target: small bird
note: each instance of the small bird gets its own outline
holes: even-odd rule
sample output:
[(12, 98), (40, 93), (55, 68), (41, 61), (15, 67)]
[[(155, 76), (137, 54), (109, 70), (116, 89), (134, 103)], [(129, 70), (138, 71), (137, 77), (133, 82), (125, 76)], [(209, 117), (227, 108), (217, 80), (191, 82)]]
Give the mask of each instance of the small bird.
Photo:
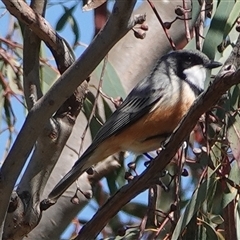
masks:
[(89, 147), (77, 161), (69, 172), (62, 178), (49, 195), (47, 201), (54, 204), (63, 193), (79, 176), (93, 165), (103, 160), (114, 153), (121, 151), (130, 151), (139, 154), (158, 149), (163, 141), (173, 132), (194, 101), (203, 91), (207, 70), (221, 66), (221, 62), (211, 61), (206, 55), (196, 50), (181, 50), (174, 51), (160, 58), (153, 69), (148, 76), (138, 83), (115, 112), (109, 118), (96, 135)]

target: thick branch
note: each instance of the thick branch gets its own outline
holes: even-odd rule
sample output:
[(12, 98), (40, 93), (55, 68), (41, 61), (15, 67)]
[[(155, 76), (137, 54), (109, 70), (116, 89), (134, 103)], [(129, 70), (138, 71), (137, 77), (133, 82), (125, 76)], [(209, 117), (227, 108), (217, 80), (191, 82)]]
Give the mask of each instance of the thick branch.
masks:
[(140, 176), (136, 176), (133, 181), (123, 187), (106, 202), (98, 211), (95, 215), (82, 229), (76, 239), (93, 239), (103, 228), (107, 223), (123, 206), (140, 193), (144, 191), (156, 183), (161, 173), (174, 156), (184, 140), (191, 132), (201, 115), (212, 107), (230, 87), (240, 82), (240, 69), (234, 73), (233, 71), (228, 71), (230, 65), (222, 69), (225, 69), (214, 82), (195, 102), (184, 119), (183, 120), (167, 142), (164, 148), (160, 153), (158, 157), (153, 160), (150, 165)]
[[(42, 216), (39, 207), (39, 202), (48, 179), (65, 145), (67, 140), (70, 135), (77, 116), (79, 113), (83, 103), (88, 85), (85, 81), (72, 95), (69, 99), (67, 99), (57, 112), (46, 124), (42, 133), (38, 138), (36, 146), (26, 170), (20, 182), (16, 191), (12, 196), (9, 206), (11, 207), (17, 204), (17, 208), (11, 208), (15, 210), (7, 213), (7, 217), (5, 222), (3, 238), (6, 239), (12, 238), (16, 239), (21, 238), (30, 232), (39, 222)], [(25, 25), (24, 32), (23, 64), (24, 80), (24, 91), (28, 109), (32, 108), (36, 101), (42, 97), (39, 75), (39, 54), (41, 39), (31, 30)], [(67, 57), (73, 55), (72, 50), (65, 47), (64, 41), (56, 34), (56, 40), (59, 39), (55, 44), (58, 48), (58, 52), (52, 49), (59, 69), (61, 73), (67, 69), (73, 63), (75, 58)], [(43, 15), (46, 5), (46, 0), (32, 0), (30, 5), (35, 13)], [(60, 44), (62, 40), (64, 44)]]
[[(64, 195), (58, 201), (55, 205), (50, 208), (43, 214), (40, 222), (38, 226), (34, 229), (24, 238), (25, 240), (32, 239), (59, 239), (64, 229), (68, 226), (71, 221), (78, 213), (80, 211), (89, 203), (89, 199), (85, 196), (91, 197), (93, 189), (100, 179), (120, 167), (119, 160), (122, 157), (116, 156), (111, 156), (104, 161), (100, 163), (95, 166), (95, 170), (93, 175), (89, 175), (86, 173), (80, 176), (78, 180), (78, 184), (81, 189), (86, 195), (84, 195), (78, 191), (77, 193), (78, 201), (79, 201), (77, 205), (70, 202), (72, 198), (75, 194), (77, 187), (76, 181)], [(70, 159), (75, 160), (78, 156), (77, 152), (73, 152), (69, 149), (65, 148), (63, 153), (65, 157), (65, 165), (67, 160), (69, 165), (72, 165), (69, 163)], [(51, 189), (56, 185), (59, 178), (55, 178), (51, 175), (50, 181)], [(62, 168), (58, 161), (55, 171), (60, 172), (59, 176), (60, 178)], [(106, 200), (109, 196), (104, 196)], [(46, 191), (46, 195), (50, 192)], [(64, 153), (68, 152), (68, 154)], [(62, 173), (65, 174), (66, 172)]]
[[(39, 59), (39, 52), (40, 48), (41, 40), (35, 33), (26, 27), (25, 26), (23, 35), (24, 33), (23, 41), (24, 39), (23, 50), (23, 72), (24, 92), (24, 96), (29, 110), (34, 105), (34, 101), (37, 101), (41, 96), (42, 98), (42, 93), (40, 85), (39, 68), (40, 68)], [(31, 5), (34, 11), (41, 15), (45, 15), (46, 1), (32, 1)]]
[(3, 0), (3, 4), (4, 3), (8, 11), (20, 21), (30, 28), (40, 39), (44, 41), (51, 51), (57, 63), (58, 69), (62, 73), (66, 70), (65, 66), (69, 67), (74, 60), (74, 55), (70, 47), (64, 39), (57, 34), (57, 33), (45, 19), (41, 15), (36, 12), (34, 12), (32, 8), (27, 5), (28, 4), (21, 0), (14, 1), (16, 0), (7, 1), (9, 0)]
[[(60, 77), (52, 87), (33, 107), (29, 113), (21, 130), (14, 144), (1, 169), (0, 176), (0, 196), (5, 196), (0, 198), (0, 225), (2, 228), (11, 193), (15, 183), (38, 136), (44, 127), (46, 122), (65, 100), (70, 97), (73, 91), (87, 78), (117, 41), (122, 37), (133, 27), (134, 23), (130, 19), (136, 0), (118, 0), (115, 4), (111, 15), (103, 30), (100, 32), (78, 60)], [(9, 1), (4, 1), (5, 4), (13, 8), (13, 3), (9, 3)], [(22, 145), (23, 141), (25, 145), (23, 149)], [(8, 187), (6, 187), (6, 182), (8, 182)], [(31, 25), (32, 21), (28, 24)]]

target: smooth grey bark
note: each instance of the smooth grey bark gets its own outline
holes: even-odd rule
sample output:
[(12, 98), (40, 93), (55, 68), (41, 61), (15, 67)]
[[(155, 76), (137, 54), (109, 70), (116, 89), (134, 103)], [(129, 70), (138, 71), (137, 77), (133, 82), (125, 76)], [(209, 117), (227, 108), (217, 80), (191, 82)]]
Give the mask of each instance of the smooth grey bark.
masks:
[[(109, 19), (103, 30), (95, 39), (80, 58), (75, 63), (70, 69), (66, 71), (45, 95), (32, 107), (20, 132), (14, 144), (1, 169), (0, 186), (0, 206), (0, 222), (1, 228), (0, 235), (2, 235), (3, 227), (10, 197), (15, 183), (34, 144), (45, 125), (47, 121), (58, 108), (70, 97), (72, 93), (90, 74), (116, 42), (122, 37), (136, 24), (135, 19), (130, 19), (132, 11), (136, 1), (131, 1), (116, 1), (114, 8), (115, 10)], [(26, 21), (26, 16), (18, 13), (22, 10), (20, 6), (28, 7), (23, 1), (3, 1), (9, 11), (14, 13), (18, 16), (20, 20)], [(33, 22), (36, 15), (39, 23), (46, 27), (48, 25), (41, 22), (42, 18), (36, 14), (32, 14)], [(28, 26), (38, 31), (39, 29), (34, 25), (32, 21), (28, 21)], [(108, 35), (110, 31), (112, 34)]]
[[(128, 93), (136, 83), (147, 74), (152, 66), (159, 57), (171, 49), (166, 37), (152, 10), (145, 1), (138, 10), (134, 11), (134, 14), (141, 14), (146, 13), (147, 17), (146, 22), (150, 28), (146, 33), (146, 38), (142, 40), (136, 39), (131, 31), (113, 47), (108, 56), (109, 61), (117, 72), (119, 76), (123, 86)], [(52, 239), (59, 238), (61, 234), (69, 223), (69, 220), (74, 218), (77, 214), (89, 202), (83, 195), (79, 195), (80, 205), (75, 205), (70, 202), (76, 191), (76, 184), (74, 183), (63, 195), (56, 204), (45, 212), (40, 223), (28, 236), (33, 239), (41, 234), (42, 239)], [(84, 115), (80, 114), (71, 136), (59, 159), (54, 171), (51, 176), (45, 190), (44, 197), (48, 194), (63, 175), (71, 168), (78, 157), (77, 153), (81, 142), (81, 135), (87, 123)], [(164, 21), (170, 21), (176, 17), (174, 10), (177, 5), (182, 3), (181, 1), (175, 2), (169, 1), (165, 3), (153, 1)], [(186, 43), (184, 25), (183, 21), (179, 21), (174, 24), (170, 30), (170, 34), (177, 46)], [(78, 185), (85, 191), (92, 192), (92, 187), (89, 183), (87, 176), (85, 174), (78, 179)], [(91, 140), (90, 133), (85, 138), (83, 150), (90, 144)], [(99, 164), (100, 166), (109, 168), (109, 162), (108, 160)], [(99, 80), (92, 77), (90, 83), (97, 85)], [(53, 221), (57, 230), (52, 231)], [(119, 166), (115, 164), (116, 169)], [(65, 214), (66, 218), (62, 218)]]

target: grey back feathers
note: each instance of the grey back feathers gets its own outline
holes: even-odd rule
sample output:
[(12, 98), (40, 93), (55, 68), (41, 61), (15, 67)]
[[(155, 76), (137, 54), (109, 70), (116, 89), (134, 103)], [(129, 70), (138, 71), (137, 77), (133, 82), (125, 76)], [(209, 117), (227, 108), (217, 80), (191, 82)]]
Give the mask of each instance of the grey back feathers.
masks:
[[(166, 92), (172, 81), (186, 81), (189, 83), (191, 88), (198, 90), (194, 93), (197, 95), (201, 93), (206, 75), (205, 72), (206, 70), (204, 66), (210, 63), (209, 58), (201, 52), (192, 50), (180, 50), (168, 54), (159, 59), (152, 71), (149, 75), (137, 84), (117, 110), (115, 111), (104, 125), (98, 132), (89, 148), (84, 153), (81, 158), (85, 158), (102, 142), (109, 137), (117, 134), (126, 127), (132, 124), (143, 116), (148, 112), (150, 112), (152, 108)], [(198, 73), (196, 80), (194, 73), (195, 69), (200, 70), (201, 74)], [(188, 71), (188, 69), (192, 69), (192, 71)]]
[[(49, 201), (54, 202), (81, 174), (93, 164), (95, 164), (116, 151), (121, 150), (127, 150), (143, 152), (159, 146), (163, 135), (171, 133), (197, 96), (203, 91), (203, 86), (206, 76), (206, 69), (220, 66), (219, 63), (209, 60), (207, 56), (198, 51), (188, 50), (180, 50), (168, 54), (159, 59), (155, 66), (149, 75), (137, 84), (117, 110), (111, 116), (95, 136), (92, 143), (89, 147), (78, 160), (73, 167), (56, 186), (49, 195)], [(125, 146), (120, 142), (118, 137), (127, 127), (134, 126), (135, 122), (138, 127), (138, 129), (132, 131), (130, 135), (128, 131), (124, 131), (129, 135), (130, 139)], [(116, 145), (120, 146), (114, 149), (107, 145), (111, 144), (113, 138)], [(139, 136), (137, 132), (142, 126), (145, 123), (145, 131), (140, 132)], [(125, 135), (123, 134), (121, 141), (124, 141)], [(151, 120), (153, 114), (155, 118)], [(108, 137), (113, 137), (110, 141)], [(168, 129), (165, 128), (168, 123)], [(134, 136), (134, 131), (137, 136)], [(107, 138), (109, 142), (105, 141)]]

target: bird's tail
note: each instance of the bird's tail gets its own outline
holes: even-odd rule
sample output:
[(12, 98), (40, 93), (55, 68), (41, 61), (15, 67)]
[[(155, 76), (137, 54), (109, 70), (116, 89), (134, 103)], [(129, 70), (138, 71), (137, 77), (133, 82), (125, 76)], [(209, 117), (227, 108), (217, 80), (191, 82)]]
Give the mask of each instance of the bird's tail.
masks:
[(48, 202), (52, 204), (54, 204), (63, 193), (70, 187), (73, 182), (77, 180), (79, 176), (85, 172), (88, 168), (86, 162), (88, 158), (81, 159), (81, 157), (77, 162), (72, 168), (59, 182), (50, 193), (48, 196), (47, 201)]

